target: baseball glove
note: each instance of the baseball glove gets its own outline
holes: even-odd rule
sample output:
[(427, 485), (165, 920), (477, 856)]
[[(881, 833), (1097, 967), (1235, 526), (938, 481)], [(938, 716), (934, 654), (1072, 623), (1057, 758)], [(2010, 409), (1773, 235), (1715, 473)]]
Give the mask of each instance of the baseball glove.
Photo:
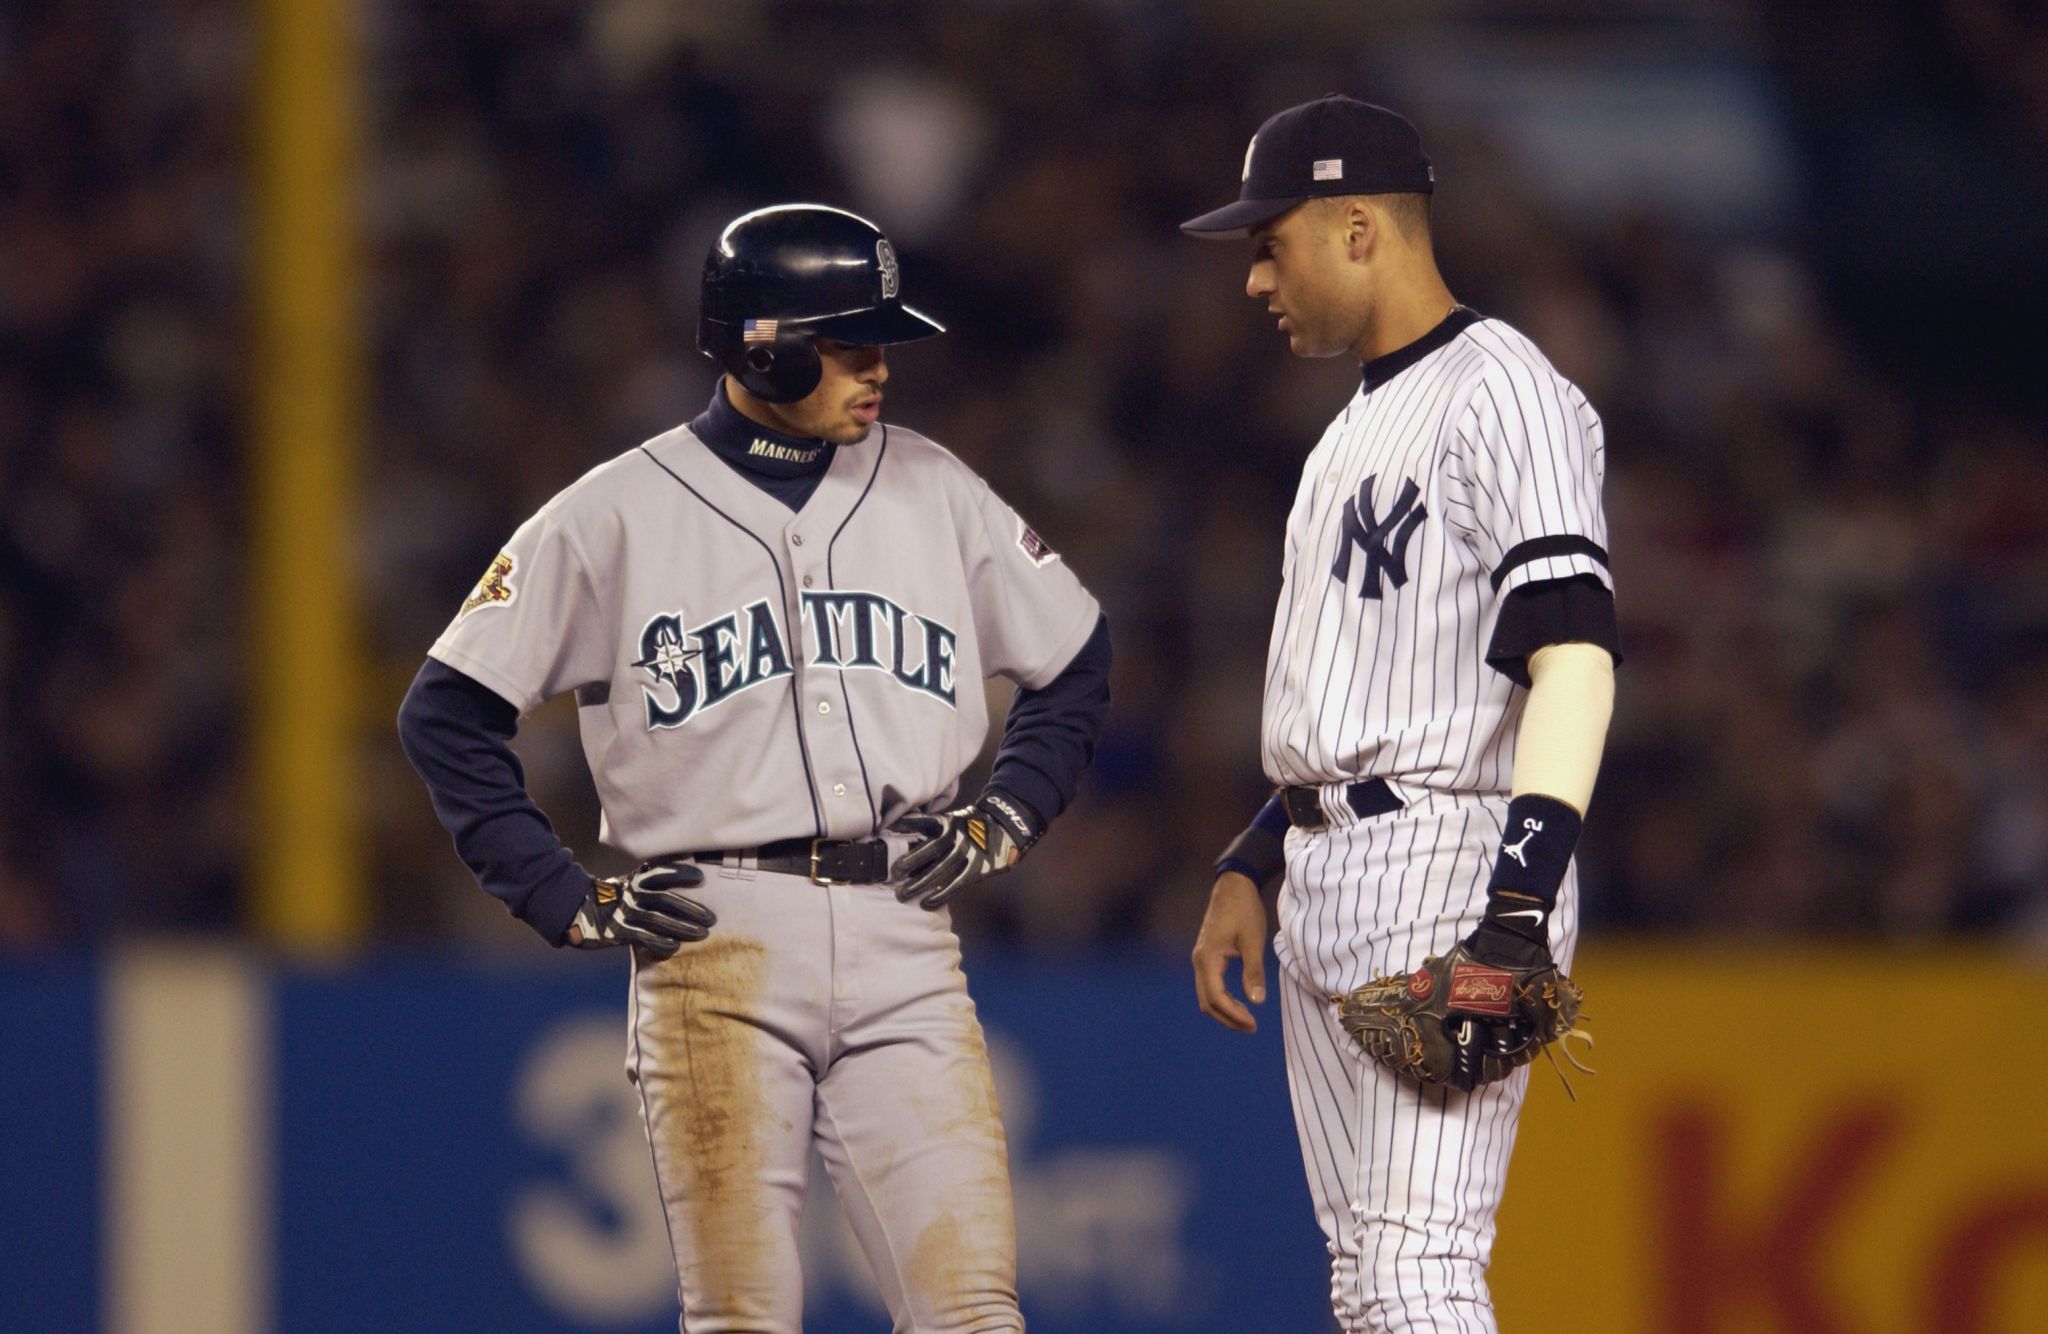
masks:
[(1592, 1039), (1578, 1024), (1584, 992), (1546, 957), (1521, 968), (1480, 963), (1462, 943), (1442, 956), (1430, 956), (1408, 976), (1383, 976), (1331, 1001), (1338, 1005), (1340, 1022), (1368, 1054), (1391, 1070), (1427, 1085), (1447, 1085), (1465, 1091), (1504, 1078), (1555, 1045), (1576, 1069), (1591, 1073), (1571, 1052), (1568, 1041), (1576, 1037), (1590, 1045)]

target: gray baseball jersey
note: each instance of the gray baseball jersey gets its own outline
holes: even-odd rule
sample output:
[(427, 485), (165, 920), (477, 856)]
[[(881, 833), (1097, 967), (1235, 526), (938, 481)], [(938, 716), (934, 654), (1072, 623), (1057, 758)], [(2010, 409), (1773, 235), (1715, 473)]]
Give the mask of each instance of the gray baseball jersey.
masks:
[(946, 800), (984, 742), (988, 721), (981, 681), (998, 674), (1030, 688), (1048, 684), (1094, 631), (1099, 608), (1066, 565), (984, 482), (942, 447), (904, 428), (879, 427), (864, 445), (840, 449), (816, 491), (797, 513), (742, 478), (681, 426), (591, 471), (522, 526), (430, 653), (526, 711), (555, 694), (576, 692), (583, 747), (603, 805), (603, 840), (638, 860), (678, 851), (747, 848), (790, 837), (864, 838), (910, 810)]

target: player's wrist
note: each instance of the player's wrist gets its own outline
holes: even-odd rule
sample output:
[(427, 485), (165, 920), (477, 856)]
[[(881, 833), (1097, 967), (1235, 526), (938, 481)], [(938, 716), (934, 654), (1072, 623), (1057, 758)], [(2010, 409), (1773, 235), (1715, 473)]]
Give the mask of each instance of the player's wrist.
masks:
[(1521, 968), (1541, 966), (1551, 960), (1548, 933), (1548, 912), (1533, 899), (1508, 891), (1490, 895), (1486, 912), (1479, 925), (1464, 941), (1467, 952), (1477, 961), (1495, 966)]
[(1242, 876), (1259, 889), (1269, 886), (1283, 873), (1285, 866), (1285, 836), (1288, 826), (1284, 809), (1277, 793), (1264, 806), (1251, 824), (1236, 837), (1214, 863), (1214, 874), (1219, 877), (1229, 872)]
[(1003, 789), (992, 785), (984, 788), (976, 803), (1007, 835), (1020, 856), (1041, 838), (1047, 823), (1030, 804)]
[(581, 921), (586, 938), (592, 931), (584, 910), (590, 903), (595, 881), (590, 873), (565, 855), (550, 871), (547, 877), (528, 891), (524, 900), (514, 908), (514, 914), (550, 945), (558, 947), (567, 945), (570, 927)]
[(1489, 901), (1505, 893), (1532, 901), (1512, 910), (1525, 912), (1534, 907), (1546, 915), (1554, 908), (1582, 827), (1582, 817), (1571, 805), (1554, 797), (1533, 793), (1515, 796), (1509, 804), (1508, 813), (1488, 888)]
[(1270, 884), (1282, 874), (1285, 864), (1284, 839), (1254, 824), (1239, 834), (1216, 861), (1214, 868), (1216, 875), (1234, 872), (1261, 888)]
[(1212, 884), (1211, 901), (1223, 898), (1240, 896), (1248, 892), (1255, 897), (1260, 896), (1262, 888), (1255, 879), (1241, 871), (1219, 867)]
[(1214, 864), (1214, 877), (1219, 882), (1226, 878), (1240, 880), (1256, 888), (1260, 888), (1266, 879), (1257, 867), (1238, 857), (1227, 853)]
[(619, 883), (586, 875), (584, 895), (567, 923), (553, 941), (558, 947), (591, 948), (604, 942), (606, 919), (616, 904), (620, 888)]

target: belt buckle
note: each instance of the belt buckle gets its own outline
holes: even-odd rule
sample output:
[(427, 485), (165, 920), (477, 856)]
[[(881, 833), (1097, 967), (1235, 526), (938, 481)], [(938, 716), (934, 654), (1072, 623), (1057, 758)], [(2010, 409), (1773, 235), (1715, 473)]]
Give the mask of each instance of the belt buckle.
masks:
[(810, 869), (809, 878), (813, 883), (827, 887), (840, 883), (822, 875), (820, 871), (821, 843), (827, 841), (822, 838), (812, 838), (810, 846)]
[(1329, 827), (1329, 817), (1321, 802), (1319, 788), (1304, 785), (1289, 789), (1284, 803), (1291, 824), (1307, 832), (1312, 832)]

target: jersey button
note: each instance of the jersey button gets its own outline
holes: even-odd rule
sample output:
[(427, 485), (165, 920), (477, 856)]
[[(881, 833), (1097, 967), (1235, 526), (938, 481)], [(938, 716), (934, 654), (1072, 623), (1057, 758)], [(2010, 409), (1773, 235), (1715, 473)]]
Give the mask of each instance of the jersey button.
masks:
[(802, 587), (809, 588), (813, 586), (813, 577), (809, 575), (805, 575), (802, 580)]
[(831, 709), (828, 701), (821, 700), (818, 705), (818, 711), (822, 716), (830, 713)]
[(804, 540), (801, 534), (793, 534), (791, 538), (793, 545), (801, 546)]
[(841, 797), (845, 797), (847, 789), (843, 783), (833, 785), (832, 791), (834, 796)]

